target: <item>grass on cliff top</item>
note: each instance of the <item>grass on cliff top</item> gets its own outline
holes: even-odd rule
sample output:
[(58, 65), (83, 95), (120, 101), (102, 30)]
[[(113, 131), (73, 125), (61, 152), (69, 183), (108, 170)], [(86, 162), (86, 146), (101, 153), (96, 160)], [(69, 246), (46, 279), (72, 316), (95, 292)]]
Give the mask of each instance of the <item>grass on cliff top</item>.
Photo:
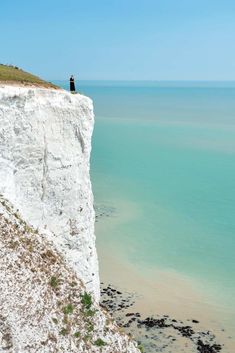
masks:
[(0, 64), (0, 82), (6, 83), (10, 83), (14, 84), (15, 83), (23, 85), (31, 85), (43, 87), (48, 88), (58, 88), (58, 87), (49, 82), (43, 80), (36, 76), (24, 71), (16, 66)]

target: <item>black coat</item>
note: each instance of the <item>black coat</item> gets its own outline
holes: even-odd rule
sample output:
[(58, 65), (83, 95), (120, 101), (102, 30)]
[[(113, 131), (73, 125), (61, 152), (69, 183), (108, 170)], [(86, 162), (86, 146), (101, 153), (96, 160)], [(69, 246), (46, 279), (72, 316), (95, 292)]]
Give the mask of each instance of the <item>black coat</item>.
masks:
[(75, 91), (75, 83), (74, 78), (71, 77), (70, 80), (70, 89), (71, 93), (73, 91)]

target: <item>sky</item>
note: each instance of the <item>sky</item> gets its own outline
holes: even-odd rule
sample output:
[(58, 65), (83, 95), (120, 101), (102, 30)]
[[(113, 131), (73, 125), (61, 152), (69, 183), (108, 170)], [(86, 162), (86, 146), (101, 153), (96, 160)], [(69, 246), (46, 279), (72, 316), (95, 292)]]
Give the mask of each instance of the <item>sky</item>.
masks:
[(49, 80), (66, 79), (70, 74), (74, 74), (77, 79), (85, 80), (235, 80), (235, 0), (41, 0), (37, 1), (29, 0), (1, 0), (0, 13), (0, 62), (6, 64), (13, 64)]

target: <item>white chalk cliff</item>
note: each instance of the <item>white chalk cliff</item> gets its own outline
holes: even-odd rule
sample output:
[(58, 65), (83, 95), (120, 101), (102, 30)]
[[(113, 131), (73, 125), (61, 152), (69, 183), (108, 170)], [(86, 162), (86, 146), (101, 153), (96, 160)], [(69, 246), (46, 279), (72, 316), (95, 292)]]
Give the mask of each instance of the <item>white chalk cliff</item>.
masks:
[(79, 276), (87, 286), (88, 290), (93, 292), (99, 301), (99, 281), (97, 257), (95, 245), (93, 198), (89, 173), (89, 165), (91, 146), (91, 139), (94, 121), (92, 100), (79, 94), (73, 95), (63, 90), (18, 87), (12, 86), (0, 87), (0, 191), (19, 211), (25, 220), (36, 228), (49, 230), (48, 235), (52, 237), (59, 249), (63, 252), (66, 259), (73, 267)]
[[(27, 87), (0, 85), (0, 274), (0, 353), (69, 352), (120, 352), (137, 353), (136, 344), (120, 332), (98, 305), (100, 293), (97, 255), (95, 244), (93, 198), (89, 173), (90, 165), (91, 140), (94, 123), (93, 105), (90, 99), (79, 94), (73, 95), (63, 90), (47, 89), (36, 87)], [(92, 305), (83, 301), (83, 297), (86, 292), (93, 294)]]

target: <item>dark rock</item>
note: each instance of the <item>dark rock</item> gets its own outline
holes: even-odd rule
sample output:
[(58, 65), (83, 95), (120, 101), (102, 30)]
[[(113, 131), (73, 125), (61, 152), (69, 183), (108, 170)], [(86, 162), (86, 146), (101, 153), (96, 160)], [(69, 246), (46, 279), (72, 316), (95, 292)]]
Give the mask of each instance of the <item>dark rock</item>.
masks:
[(181, 334), (184, 337), (190, 337), (195, 333), (193, 329), (189, 326), (185, 326), (181, 327), (175, 327)]
[(202, 340), (198, 340), (197, 346), (197, 350), (201, 353), (215, 353), (220, 352), (222, 348), (221, 345), (217, 344), (210, 345), (208, 344), (203, 343), (203, 341)]
[(128, 313), (127, 312), (126, 317), (133, 316), (136, 314), (132, 313)]

